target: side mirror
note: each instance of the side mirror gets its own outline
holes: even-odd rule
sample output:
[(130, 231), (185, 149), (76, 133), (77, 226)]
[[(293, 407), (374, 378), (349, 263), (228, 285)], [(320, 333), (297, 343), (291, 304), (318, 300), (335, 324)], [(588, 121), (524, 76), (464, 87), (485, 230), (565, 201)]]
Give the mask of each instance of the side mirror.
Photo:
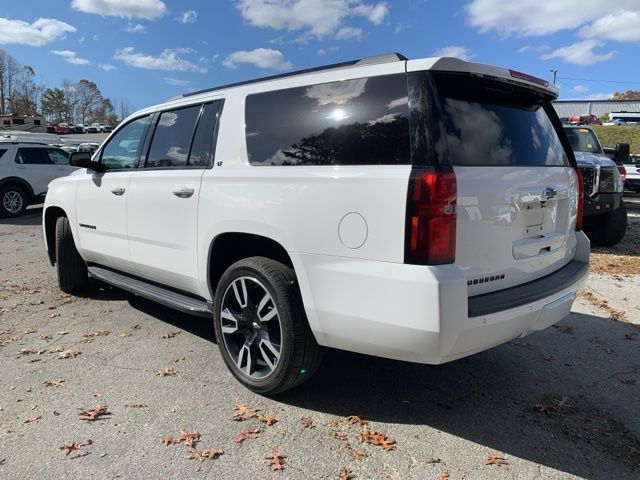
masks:
[(69, 159), (69, 165), (76, 167), (85, 168), (93, 170), (99, 172), (103, 172), (105, 169), (101, 163), (90, 160), (92, 156), (90, 152), (79, 152), (71, 152)]

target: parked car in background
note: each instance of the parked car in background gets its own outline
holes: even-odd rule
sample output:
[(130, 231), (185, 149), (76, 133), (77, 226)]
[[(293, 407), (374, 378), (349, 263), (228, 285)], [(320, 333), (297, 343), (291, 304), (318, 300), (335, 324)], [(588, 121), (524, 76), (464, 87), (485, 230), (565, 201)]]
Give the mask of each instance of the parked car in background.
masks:
[(15, 217), (23, 214), (29, 204), (41, 202), (46, 194), (48, 183), (57, 178), (67, 175), (78, 169), (69, 165), (69, 153), (59, 148), (43, 143), (19, 142), (10, 142), (0, 141), (0, 217)]
[(70, 163), (86, 168), (51, 184), (42, 219), (49, 259), (56, 267), (60, 289), (71, 294), (90, 287), (89, 276), (178, 309), (213, 319), (218, 346), (225, 364), (244, 386), (262, 394), (276, 394), (300, 384), (316, 373), (324, 346), (406, 361), (433, 364), (450, 362), (548, 327), (566, 317), (588, 274), (589, 241), (581, 230), (582, 187), (574, 158), (551, 103), (558, 91), (544, 80), (512, 70), (447, 58), (409, 60), (396, 53), (184, 95), (134, 113), (115, 130), (93, 156), (74, 152)]
[(100, 144), (96, 142), (84, 142), (80, 144), (79, 144), (77, 150), (81, 152), (88, 152), (92, 154), (99, 148)]
[(619, 126), (626, 125), (636, 125), (640, 124), (640, 112), (611, 112), (609, 115), (609, 121), (604, 124), (607, 125), (615, 125)]
[(84, 129), (82, 125), (80, 124), (73, 124), (75, 125), (70, 125), (71, 133), (77, 134), (81, 134), (84, 133)]
[(621, 170), (629, 154), (629, 145), (620, 143), (616, 147), (608, 149), (615, 160), (607, 156), (596, 135), (591, 128), (583, 126), (564, 126), (565, 132), (576, 157), (582, 176), (584, 187), (583, 227), (592, 244), (600, 246), (613, 246), (620, 242), (625, 234), (627, 226), (627, 213), (625, 204), (622, 198), (623, 188), (623, 180)]
[(61, 134), (66, 134), (64, 135), (71, 133), (71, 130), (68, 123), (61, 123), (57, 125), (56, 129), (56, 133)]
[(97, 130), (101, 133), (105, 133), (110, 132), (112, 131), (112, 127), (107, 125), (103, 123), (96, 123), (98, 122), (92, 124), (92, 126), (94, 126), (99, 129)]
[(624, 165), (626, 169), (626, 174), (625, 187), (629, 190), (635, 191), (636, 193), (640, 193), (640, 154), (632, 154)]
[(56, 132), (56, 125), (54, 124), (47, 124), (46, 129), (46, 133), (55, 134)]
[(100, 133), (101, 131), (99, 126), (95, 124), (90, 124), (92, 125), (86, 125), (85, 132), (86, 133)]
[(592, 114), (588, 114), (584, 115), (578, 115), (570, 116), (567, 123), (571, 125), (587, 125), (592, 124), (597, 125), (601, 125), (602, 121), (596, 116)]

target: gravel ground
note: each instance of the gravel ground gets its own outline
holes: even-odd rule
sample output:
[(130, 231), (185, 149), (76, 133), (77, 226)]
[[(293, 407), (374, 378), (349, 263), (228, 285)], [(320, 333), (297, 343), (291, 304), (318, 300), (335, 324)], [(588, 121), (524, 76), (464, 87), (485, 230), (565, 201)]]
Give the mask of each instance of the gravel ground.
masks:
[[(55, 478), (253, 478), (332, 479), (348, 468), (354, 478), (511, 479), (640, 479), (640, 328), (639, 275), (594, 274), (571, 315), (555, 327), (462, 360), (436, 367), (390, 361), (330, 350), (319, 374), (304, 387), (271, 399), (252, 394), (240, 386), (226, 370), (218, 353), (210, 321), (176, 312), (106, 286), (83, 298), (66, 296), (57, 289), (54, 269), (48, 265), (43, 248), (39, 207), (22, 218), (0, 222), (0, 479)], [(631, 201), (632, 234), (619, 249), (628, 257), (640, 254), (629, 249), (629, 242), (637, 242), (640, 211)], [(163, 445), (180, 440), (180, 432), (199, 432), (194, 459), (188, 459), (185, 443)], [(386, 435), (394, 444), (382, 443), (388, 447), (360, 442), (359, 437), (366, 429)], [(249, 405), (259, 412), (244, 422), (232, 420), (234, 405)], [(264, 458), (277, 451), (285, 458), (284, 471), (273, 471)], [(107, 413), (93, 421), (81, 419), (81, 414), (98, 405), (107, 406)], [(239, 444), (232, 438), (243, 431), (258, 429), (259, 433)], [(175, 369), (175, 375), (155, 375), (166, 369)], [(267, 426), (265, 417), (274, 417), (278, 422)], [(65, 444), (71, 449), (69, 456), (59, 449)]]

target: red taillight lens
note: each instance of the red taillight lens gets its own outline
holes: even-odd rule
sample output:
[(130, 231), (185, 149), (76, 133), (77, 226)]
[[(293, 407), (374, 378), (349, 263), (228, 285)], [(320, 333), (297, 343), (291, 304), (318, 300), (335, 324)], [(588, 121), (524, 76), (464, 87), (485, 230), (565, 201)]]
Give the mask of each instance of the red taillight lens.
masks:
[(618, 166), (619, 174), (620, 172), (621, 179), (623, 183), (626, 181), (627, 171), (626, 173), (626, 168), (623, 166)]
[(546, 87), (548, 88), (549, 82), (543, 79), (521, 72), (513, 70), (509, 70), (511, 77), (527, 81)]
[(456, 232), (456, 210), (457, 192), (455, 172), (449, 167), (436, 167), (434, 168), (414, 168), (411, 173), (408, 187), (405, 230), (405, 263), (428, 265), (434, 265), (451, 263), (455, 262)]
[(581, 172), (579, 168), (575, 168), (575, 172), (577, 177), (578, 189), (577, 207), (576, 222), (576, 226), (575, 228), (577, 232), (582, 229), (583, 210), (584, 194), (584, 188), (583, 177)]

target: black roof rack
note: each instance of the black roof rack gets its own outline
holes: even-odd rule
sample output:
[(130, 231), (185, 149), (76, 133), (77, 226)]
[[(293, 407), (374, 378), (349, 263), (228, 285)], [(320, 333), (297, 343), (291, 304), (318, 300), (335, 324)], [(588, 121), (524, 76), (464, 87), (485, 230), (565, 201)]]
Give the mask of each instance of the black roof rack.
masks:
[(395, 52), (386, 54), (367, 57), (360, 59), (342, 62), (323, 66), (310, 68), (286, 73), (263, 77), (209, 88), (184, 94), (180, 97), (184, 98), (222, 89), (246, 85), (300, 75), (339, 68), (354, 66), (359, 64), (364, 65), (368, 64), (383, 63), (394, 61), (408, 60), (408, 58), (400, 53)]

